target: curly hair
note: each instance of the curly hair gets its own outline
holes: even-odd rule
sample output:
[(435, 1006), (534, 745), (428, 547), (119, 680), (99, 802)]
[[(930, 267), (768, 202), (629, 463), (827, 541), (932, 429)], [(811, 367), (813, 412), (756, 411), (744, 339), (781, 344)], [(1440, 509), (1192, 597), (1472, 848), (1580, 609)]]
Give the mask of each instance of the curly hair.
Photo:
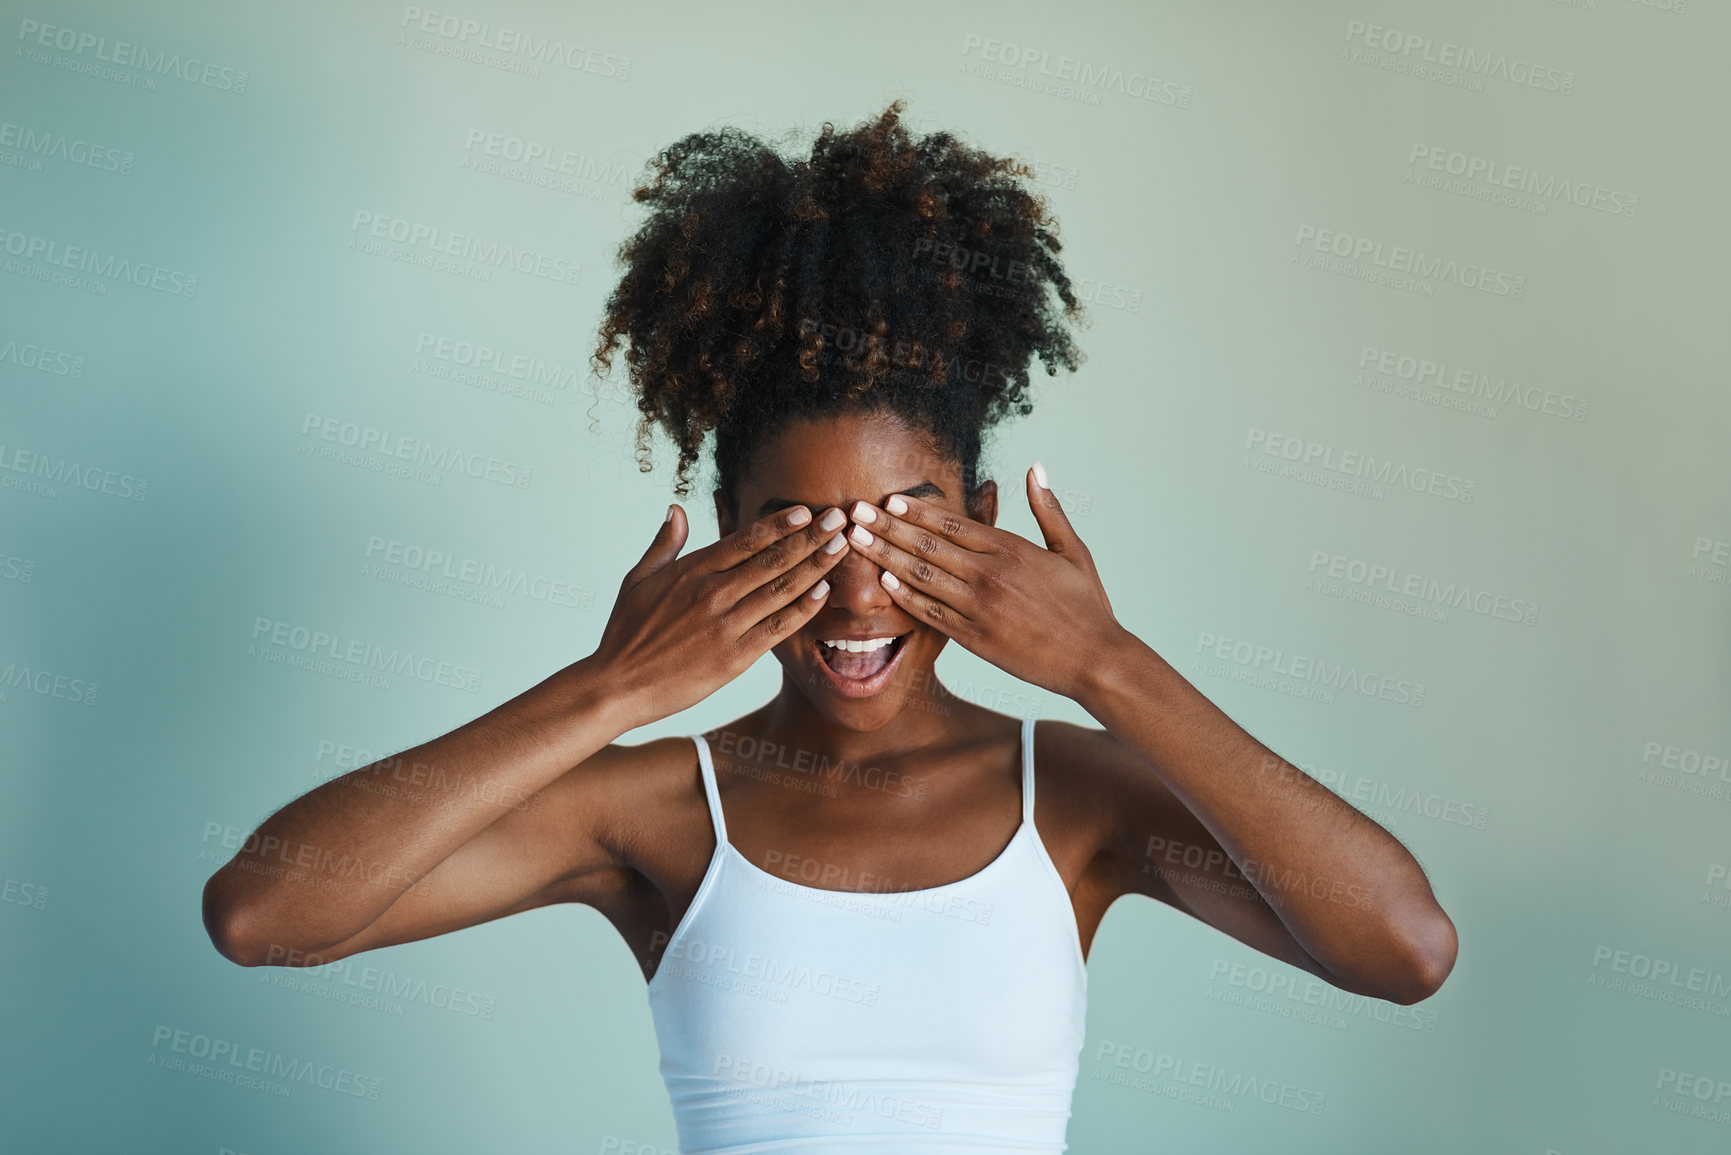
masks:
[(640, 414), (635, 442), (640, 470), (650, 471), (648, 434), (659, 423), (679, 450), (676, 493), (685, 497), (707, 433), (714, 430), (717, 488), (735, 512), (738, 480), (757, 445), (795, 418), (861, 410), (888, 411), (961, 466), (966, 496), (973, 496), (984, 431), (1010, 413), (1028, 414), (1029, 362), (1038, 355), (1049, 377), (1081, 361), (1064, 321), (1081, 321), (1082, 311), (1058, 258), (1057, 224), (1043, 198), (1025, 189), (1026, 165), (972, 148), (945, 131), (912, 138), (900, 118), (904, 102), (898, 99), (874, 120), (842, 133), (825, 121), (807, 159), (786, 160), (757, 136), (729, 127), (686, 135), (649, 161), (650, 179), (632, 192), (650, 215), (617, 252), (624, 273), (608, 300), (591, 368), (605, 378), (621, 341)]

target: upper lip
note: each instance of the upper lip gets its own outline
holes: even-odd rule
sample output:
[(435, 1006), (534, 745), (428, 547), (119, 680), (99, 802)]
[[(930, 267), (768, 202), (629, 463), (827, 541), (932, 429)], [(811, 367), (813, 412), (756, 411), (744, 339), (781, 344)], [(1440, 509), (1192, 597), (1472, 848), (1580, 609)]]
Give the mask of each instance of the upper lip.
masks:
[(887, 630), (875, 632), (830, 632), (816, 631), (815, 636), (819, 641), (834, 640), (864, 641), (888, 637), (893, 638), (911, 632), (911, 630)]

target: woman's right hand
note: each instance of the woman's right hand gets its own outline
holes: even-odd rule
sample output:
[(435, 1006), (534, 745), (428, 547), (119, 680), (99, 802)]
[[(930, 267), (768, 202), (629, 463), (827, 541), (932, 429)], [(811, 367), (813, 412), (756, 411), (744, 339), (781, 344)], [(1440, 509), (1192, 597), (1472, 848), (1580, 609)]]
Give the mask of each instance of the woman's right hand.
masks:
[(826, 604), (830, 585), (823, 576), (847, 555), (846, 514), (834, 508), (815, 518), (805, 506), (794, 506), (756, 520), (710, 545), (679, 557), (690, 530), (683, 508), (675, 504), (640, 562), (625, 575), (618, 598), (591, 661), (604, 671), (611, 690), (623, 698), (633, 729), (686, 709), (736, 678), (779, 642), (795, 633)]

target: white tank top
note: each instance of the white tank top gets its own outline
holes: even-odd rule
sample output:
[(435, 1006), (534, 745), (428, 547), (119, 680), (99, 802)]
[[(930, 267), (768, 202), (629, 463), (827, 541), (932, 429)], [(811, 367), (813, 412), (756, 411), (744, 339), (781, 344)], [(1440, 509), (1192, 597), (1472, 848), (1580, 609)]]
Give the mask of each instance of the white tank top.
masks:
[(959, 1155), (1062, 1152), (1084, 1037), (1087, 978), (1072, 902), (1034, 827), (1033, 724), (1022, 725), (1022, 823), (1001, 854), (976, 874), (944, 886), (900, 893), (817, 889), (759, 869), (728, 842), (710, 751), (702, 735), (694, 735), (717, 844), (694, 900), (670, 938), (647, 993), (682, 1153), (689, 1155), (743, 1155), (747, 1153)]

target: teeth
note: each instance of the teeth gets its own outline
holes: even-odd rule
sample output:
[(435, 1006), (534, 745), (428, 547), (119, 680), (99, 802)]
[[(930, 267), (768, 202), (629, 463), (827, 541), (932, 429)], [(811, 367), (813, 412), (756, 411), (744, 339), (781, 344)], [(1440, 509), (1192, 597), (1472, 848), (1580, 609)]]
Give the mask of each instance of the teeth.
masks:
[(851, 652), (872, 652), (890, 644), (895, 640), (894, 636), (862, 640), (849, 640), (843, 639), (822, 641), (823, 645)]

